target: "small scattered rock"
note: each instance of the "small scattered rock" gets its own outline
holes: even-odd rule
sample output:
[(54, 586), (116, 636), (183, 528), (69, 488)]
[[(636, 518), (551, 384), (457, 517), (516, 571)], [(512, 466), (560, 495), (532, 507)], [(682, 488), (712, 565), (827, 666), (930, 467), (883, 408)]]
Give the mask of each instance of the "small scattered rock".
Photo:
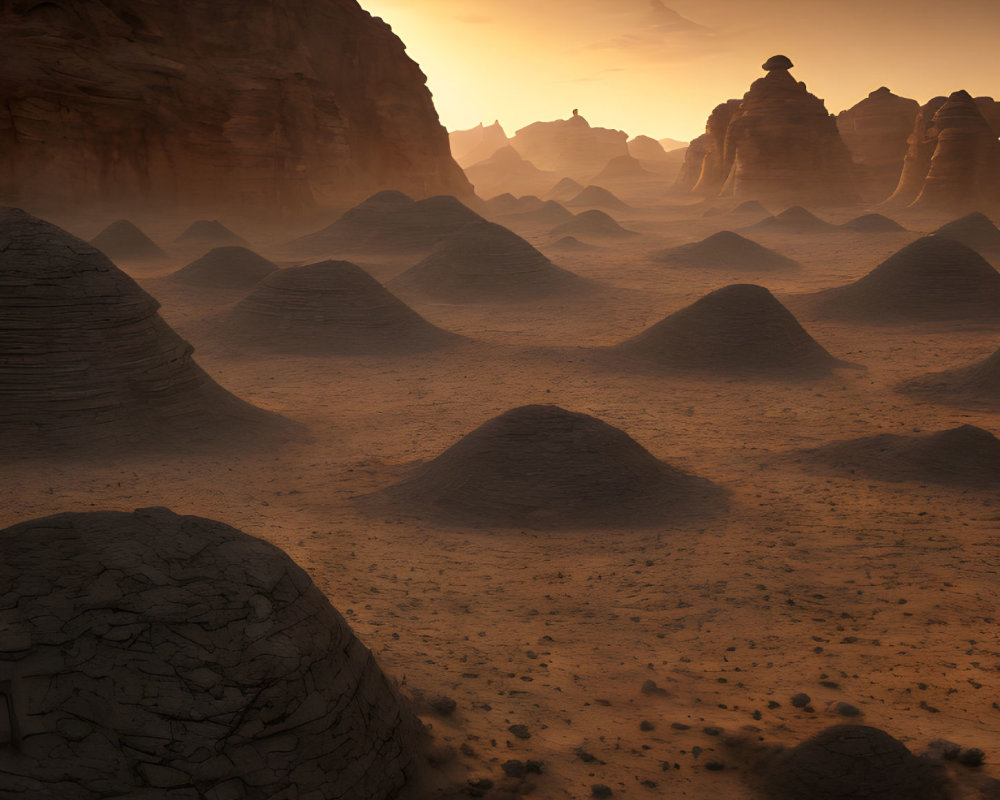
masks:
[(610, 787), (603, 784), (594, 784), (591, 788), (591, 796), (595, 798), (606, 798), (611, 797), (613, 793)]
[(938, 739), (931, 742), (928, 746), (927, 753), (930, 757), (949, 760), (953, 760), (957, 759), (962, 749), (961, 745), (944, 739)]
[(505, 762), (502, 766), (502, 770), (508, 777), (519, 778), (523, 777), (527, 771), (525, 763), (519, 760), (513, 759)]
[(653, 723), (647, 720), (640, 721), (639, 730), (646, 732), (654, 730), (655, 727)]
[(957, 757), (958, 762), (965, 766), (974, 767), (979, 767), (984, 763), (985, 757), (984, 751), (978, 748), (963, 748), (959, 753)]
[(712, 760), (705, 763), (705, 768), (710, 771), (722, 771), (724, 768), (724, 764), (721, 762)]
[(810, 703), (811, 699), (809, 695), (801, 692), (792, 696), (791, 703), (795, 708), (804, 708)]
[(430, 701), (431, 708), (436, 712), (444, 716), (450, 716), (457, 709), (457, 704), (455, 700), (446, 696), (439, 696)]
[(522, 724), (517, 724), (509, 726), (508, 731), (517, 738), (525, 740), (530, 738), (531, 735), (526, 725)]
[(840, 701), (834, 707), (835, 712), (840, 715), (846, 717), (855, 717), (860, 716), (861, 712), (858, 708), (846, 702)]
[(641, 692), (646, 695), (654, 695), (665, 696), (669, 693), (664, 689), (658, 686), (656, 682), (650, 679), (645, 681), (642, 686)]

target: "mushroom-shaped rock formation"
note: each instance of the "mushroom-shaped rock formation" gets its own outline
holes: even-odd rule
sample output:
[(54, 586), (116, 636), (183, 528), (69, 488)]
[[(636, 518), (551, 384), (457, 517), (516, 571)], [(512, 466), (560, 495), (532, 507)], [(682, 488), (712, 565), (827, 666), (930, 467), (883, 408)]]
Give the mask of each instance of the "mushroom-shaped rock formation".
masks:
[(628, 210), (629, 206), (607, 189), (596, 185), (588, 185), (585, 189), (564, 204), (569, 207), (583, 207), (602, 208), (616, 210)]
[(1000, 319), (1000, 274), (975, 251), (958, 242), (936, 236), (927, 236), (906, 246), (856, 282), (814, 295), (817, 310), (823, 315), (891, 322), (976, 319)]
[(415, 201), (400, 192), (384, 190), (343, 214), (337, 221), (317, 232), (300, 238), (285, 246), (290, 253), (306, 256), (333, 253), (373, 252), (400, 253), (428, 252), (438, 240), (471, 222), (482, 221), (481, 217), (454, 197), (444, 196)]
[(237, 246), (224, 246), (214, 248), (204, 255), (172, 274), (171, 279), (180, 283), (207, 288), (230, 289), (246, 289), (255, 285), (278, 268), (275, 264), (245, 247)]
[(839, 442), (800, 452), (807, 461), (828, 467), (842, 474), (860, 474), (883, 481), (920, 481), (968, 487), (1000, 486), (1000, 441), (992, 434), (978, 427), (963, 425), (955, 428), (922, 435), (885, 434)]
[(21, 455), (59, 451), (82, 453), (98, 448), (149, 449), (266, 439), (290, 433), (292, 424), (239, 400), (216, 384), (191, 358), (192, 349), (157, 315), (158, 303), (98, 250), (53, 225), (15, 209), (0, 209), (0, 320), (0, 451)]
[(962, 406), (980, 406), (992, 408), (1000, 408), (1000, 348), (991, 355), (970, 365), (949, 370), (919, 376), (902, 383), (897, 387), (899, 391), (916, 395), (929, 401)]
[(594, 289), (594, 284), (553, 264), (550, 260), (521, 237), (504, 227), (494, 223), (483, 222), (468, 226), (445, 239), (423, 260), (391, 281), (392, 290), (406, 294), (413, 293), (444, 302), (459, 303), (526, 301)]
[(799, 234), (823, 233), (835, 231), (838, 227), (823, 220), (801, 206), (793, 206), (774, 216), (763, 220), (753, 225), (748, 229), (778, 233)]
[(721, 231), (701, 241), (655, 252), (652, 256), (653, 260), (664, 263), (695, 268), (726, 270), (736, 272), (760, 272), (795, 269), (802, 267), (799, 263), (757, 243), (731, 231)]
[(851, 800), (946, 800), (950, 794), (945, 790), (944, 778), (933, 764), (915, 756), (900, 742), (882, 730), (861, 725), (839, 725), (827, 729), (800, 744), (781, 753), (765, 768), (766, 795), (773, 800)]
[(906, 232), (905, 228), (895, 221), (881, 214), (873, 213), (860, 216), (843, 223), (840, 227), (853, 232), (864, 233), (895, 233)]
[(698, 514), (711, 513), (725, 507), (724, 493), (712, 483), (682, 471), (658, 459), (622, 431), (594, 417), (549, 405), (534, 405), (513, 409), (483, 424), (433, 460), (417, 468), (411, 478), (360, 500), (376, 510), (388, 506), (451, 524), (477, 524), (541, 528), (604, 527), (664, 524)]
[(805, 331), (793, 315), (764, 287), (746, 284), (736, 284), (711, 292), (694, 303), (674, 313), (632, 338), (610, 349), (611, 353), (640, 359), (659, 368), (727, 375), (793, 377), (811, 378), (824, 375), (843, 363), (834, 358)]
[(325, 261), (320, 263), (278, 270), (267, 276), (250, 295), (235, 306), (223, 323), (224, 332), (234, 341), (246, 346), (283, 353), (313, 355), (341, 354), (346, 355), (389, 355), (430, 350), (458, 340), (459, 336), (437, 328), (396, 297), (360, 267), (345, 261)]
[(0, 653), (5, 730), (15, 737), (16, 756), (0, 758), (0, 795), (6, 798), (187, 797), (336, 797), (348, 800), (390, 800), (414, 785), (424, 739), (421, 726), (348, 625), (301, 568), (277, 547), (213, 520), (175, 514), (163, 508), (123, 512), (68, 513), (27, 522), (0, 531), (0, 582), (11, 601), (0, 605), (0, 627), (5, 632)]
[(794, 66), (793, 62), (786, 56), (782, 55), (776, 55), (771, 57), (763, 64), (761, 68), (766, 71), (785, 70), (791, 70)]
[(980, 212), (973, 212), (965, 216), (944, 225), (934, 231), (935, 235), (961, 242), (969, 247), (986, 256), (1000, 255), (1000, 230), (990, 219)]
[(91, 240), (92, 245), (114, 261), (127, 262), (160, 261), (168, 258), (167, 254), (147, 236), (144, 232), (131, 222), (123, 219), (112, 223)]
[(188, 247), (200, 247), (247, 246), (248, 242), (217, 220), (197, 220), (187, 227), (173, 242), (178, 245)]
[(603, 211), (596, 209), (592, 209), (578, 214), (572, 219), (558, 226), (551, 231), (553, 236), (559, 236), (570, 235), (602, 239), (607, 238), (625, 238), (640, 235), (634, 231), (629, 230), (619, 225), (617, 221)]

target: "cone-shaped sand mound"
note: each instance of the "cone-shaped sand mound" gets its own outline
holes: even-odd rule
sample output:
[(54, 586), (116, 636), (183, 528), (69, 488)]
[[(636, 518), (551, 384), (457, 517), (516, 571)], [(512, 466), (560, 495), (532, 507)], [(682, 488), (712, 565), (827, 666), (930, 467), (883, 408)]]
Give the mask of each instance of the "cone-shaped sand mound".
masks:
[(547, 528), (578, 527), (609, 527), (665, 523), (721, 509), (724, 505), (724, 493), (710, 482), (684, 472), (658, 460), (625, 433), (593, 417), (552, 406), (534, 405), (513, 409), (485, 423), (435, 459), (419, 467), (410, 479), (361, 500), (363, 505), (380, 509), (386, 504), (403, 513), (414, 514), (450, 523)]
[(386, 191), (377, 194), (347, 212), (336, 222), (316, 233), (297, 239), (286, 246), (287, 251), (305, 256), (344, 252), (368, 252), (398, 253), (428, 252), (440, 239), (470, 223), (484, 220), (453, 196), (441, 196), (415, 201), (400, 192)]
[(918, 396), (929, 401), (954, 405), (982, 406), (995, 408), (1000, 407), (1000, 349), (986, 358), (967, 366), (920, 376), (904, 382), (897, 387), (899, 391)]
[(821, 233), (838, 230), (836, 226), (819, 218), (806, 209), (800, 206), (793, 206), (777, 215), (763, 220), (753, 225), (748, 229), (778, 233), (798, 234)]
[(282, 550), (218, 522), (176, 515), (163, 508), (124, 513), (63, 514), (17, 525), (0, 532), (0, 582), (18, 601), (0, 608), (4, 647), (0, 648), (0, 672), (7, 680), (4, 726), (13, 718), (20, 738), (16, 759), (0, 759), (0, 795), (27, 797), (332, 797), (368, 800), (396, 798), (413, 782), (423, 743), (419, 724), (345, 621), (303, 571)]
[(215, 248), (170, 276), (174, 281), (200, 287), (226, 289), (243, 289), (251, 287), (278, 268), (275, 264), (250, 250), (240, 246), (225, 246)]
[(420, 294), (430, 298), (452, 303), (522, 301), (593, 289), (594, 284), (554, 265), (550, 260), (518, 235), (498, 224), (482, 222), (475, 225), (470, 225), (441, 241), (429, 256), (391, 281), (390, 285), (394, 291)]
[(969, 425), (959, 427), (924, 435), (908, 435), (886, 434), (835, 443), (800, 453), (807, 461), (829, 467), (842, 474), (860, 473), (868, 477), (886, 481), (919, 481), (971, 487), (1000, 486), (1000, 440), (985, 430)]
[(553, 199), (562, 202), (569, 200), (577, 196), (584, 188), (579, 182), (567, 177), (559, 181), (545, 196), (548, 199)]
[(721, 231), (699, 242), (654, 252), (651, 257), (655, 261), (685, 267), (726, 270), (737, 272), (761, 272), (796, 269), (802, 267), (799, 263), (757, 243), (731, 231)]
[(241, 401), (217, 385), (191, 360), (192, 349), (157, 314), (158, 303), (93, 247), (52, 225), (16, 209), (0, 209), (0, 238), (6, 243), (0, 258), (0, 378), (0, 450), (24, 455), (58, 449), (89, 451), (97, 445), (130, 448), (171, 447), (222, 441), (243, 441), (290, 429), (290, 423)]
[(752, 216), (761, 216), (768, 217), (772, 216), (770, 211), (761, 203), (755, 200), (748, 200), (741, 203), (733, 209), (732, 214)]
[(595, 238), (625, 238), (639, 235), (638, 234), (619, 225), (617, 221), (603, 211), (595, 209), (576, 214), (574, 218), (558, 226), (551, 231), (552, 236), (563, 236), (568, 235)]
[(880, 214), (874, 213), (863, 215), (844, 223), (839, 227), (853, 232), (866, 233), (895, 233), (906, 232), (905, 228), (893, 220)]
[(1000, 252), (1000, 230), (990, 219), (980, 212), (974, 212), (948, 223), (936, 230), (934, 234), (941, 237), (958, 241), (983, 254), (994, 255)]
[(275, 271), (265, 278), (255, 291), (234, 307), (224, 324), (226, 334), (239, 344), (272, 351), (296, 354), (360, 354), (387, 355), (428, 350), (459, 340), (458, 336), (437, 328), (396, 297), (360, 267), (344, 261), (326, 261), (320, 263)]
[(737, 284), (714, 291), (614, 348), (610, 352), (639, 358), (667, 369), (690, 370), (729, 375), (800, 377), (804, 378), (821, 376), (842, 363), (833, 357), (806, 332), (791, 313), (766, 288), (745, 284)]
[(832, 316), (880, 321), (920, 321), (1000, 318), (1000, 274), (974, 250), (958, 242), (936, 236), (920, 238), (896, 253), (863, 278), (851, 284), (815, 294), (816, 309), (821, 313)]
[(566, 201), (565, 206), (576, 207), (605, 208), (615, 210), (628, 210), (629, 206), (608, 190), (602, 187), (594, 185), (589, 185), (574, 197)]
[(113, 261), (154, 261), (167, 259), (168, 255), (140, 229), (128, 220), (118, 220), (107, 227), (89, 242)]
[(248, 242), (233, 232), (217, 220), (198, 220), (193, 223), (174, 240), (175, 244), (190, 247), (203, 247), (207, 248), (229, 246), (247, 246)]
[(924, 800), (947, 800), (949, 794), (945, 789), (944, 777), (933, 764), (911, 754), (903, 744), (882, 730), (861, 725), (841, 725), (829, 728), (798, 745), (778, 755), (765, 769), (765, 788), (767, 796), (773, 800)]
[(556, 201), (548, 201), (533, 210), (504, 216), (501, 218), (504, 223), (512, 225), (534, 225), (550, 227), (564, 223), (574, 218), (574, 214)]

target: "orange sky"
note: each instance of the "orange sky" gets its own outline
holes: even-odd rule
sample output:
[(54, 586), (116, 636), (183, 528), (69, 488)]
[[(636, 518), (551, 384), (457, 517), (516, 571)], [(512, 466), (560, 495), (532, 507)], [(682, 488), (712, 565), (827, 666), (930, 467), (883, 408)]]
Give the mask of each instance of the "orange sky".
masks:
[(426, 74), (443, 124), (453, 130), (499, 119), (509, 134), (532, 121), (567, 117), (576, 106), (592, 124), (623, 129), (630, 133), (687, 140), (703, 132), (706, 116), (717, 103), (743, 94), (768, 56), (783, 52), (797, 64), (794, 73), (836, 113), (882, 85), (921, 102), (963, 87), (975, 95), (1000, 95), (1000, 0), (803, 0), (793, 3), (783, 0), (675, 0), (657, 9), (658, 0), (359, 0), (366, 9), (390, 23)]

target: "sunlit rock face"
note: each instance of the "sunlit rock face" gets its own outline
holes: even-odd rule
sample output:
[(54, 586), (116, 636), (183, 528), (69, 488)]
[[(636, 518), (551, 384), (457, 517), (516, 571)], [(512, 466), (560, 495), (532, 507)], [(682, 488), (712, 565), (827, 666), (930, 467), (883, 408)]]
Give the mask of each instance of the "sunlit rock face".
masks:
[(5, 45), (0, 73), (0, 97), (7, 111), (0, 120), (0, 202), (42, 211), (72, 209), (81, 205), (160, 211), (180, 208), (209, 211), (232, 207), (262, 215), (293, 214), (347, 198), (360, 199), (382, 188), (397, 188), (418, 196), (471, 193), (469, 185), (450, 155), (447, 133), (439, 122), (423, 75), (387, 24), (365, 12), (355, 0), (191, 0), (182, 4), (155, 0), (139, 4), (125, 0), (7, 0), (0, 5), (0, 31)]
[(913, 129), (920, 107), (917, 101), (897, 96), (885, 87), (881, 87), (856, 105), (840, 113), (837, 117), (838, 128), (855, 164), (855, 179), (860, 194), (867, 202), (878, 202), (887, 198), (895, 189), (900, 177), (907, 148), (907, 140)]
[(706, 133), (692, 141), (685, 155), (685, 161), (675, 184), (677, 188), (694, 191), (707, 196), (717, 196), (728, 175), (728, 166), (724, 159), (725, 142), (729, 124), (740, 105), (741, 101), (734, 99), (717, 106), (710, 115), (706, 124)]

